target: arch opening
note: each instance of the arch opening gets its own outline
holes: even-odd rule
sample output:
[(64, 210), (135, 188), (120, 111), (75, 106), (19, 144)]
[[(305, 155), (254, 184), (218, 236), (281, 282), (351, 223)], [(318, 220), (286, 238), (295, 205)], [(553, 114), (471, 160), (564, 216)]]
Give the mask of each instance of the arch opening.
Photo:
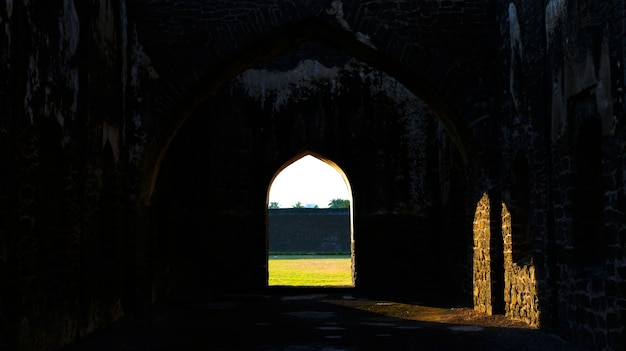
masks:
[(268, 286), (311, 287), (354, 287), (356, 275), (355, 266), (352, 191), (347, 176), (339, 166), (325, 157), (309, 152), (304, 152), (284, 164), (275, 174), (268, 187), (266, 204), (267, 212), (267, 225), (266, 236), (267, 242)]
[[(314, 113), (316, 104), (329, 94), (307, 100), (275, 114), (274, 105), (247, 92), (234, 100), (240, 81), (232, 78), (232, 83), (222, 82), (228, 90), (215, 86), (215, 95), (198, 102), (198, 106), (188, 106), (192, 118), (182, 120), (171, 136), (173, 154), (168, 151), (170, 145), (160, 145), (171, 155), (154, 172), (162, 173), (155, 203), (167, 209), (170, 196), (182, 202), (184, 207), (161, 211), (171, 222), (170, 227), (183, 234), (165, 239), (179, 246), (171, 256), (172, 268), (164, 266), (164, 276), (175, 270), (176, 291), (196, 289), (195, 276), (202, 274), (207, 278), (199, 289), (228, 289), (268, 286), (268, 270), (268, 181), (275, 180), (276, 159), (285, 160), (288, 156), (308, 149), (323, 150), (344, 161), (361, 182), (360, 164), (353, 154), (376, 155), (378, 165), (407, 164), (395, 178), (383, 165), (377, 170), (386, 182), (384, 194), (382, 188), (375, 195), (363, 194), (359, 201), (362, 215), (374, 214), (357, 220), (364, 229), (359, 244), (360, 289), (380, 289), (392, 284), (410, 290), (425, 279), (435, 281), (436, 273), (430, 269), (416, 270), (402, 261), (408, 256), (417, 265), (426, 259), (409, 248), (421, 242), (419, 236), (427, 237), (427, 231), (440, 213), (435, 208), (437, 200), (425, 197), (416, 200), (415, 191), (433, 180), (425, 175), (418, 179), (408, 168), (423, 161), (436, 161), (423, 159), (416, 153), (421, 148), (409, 148), (421, 134), (415, 133), (408, 139), (393, 140), (389, 136), (403, 128), (415, 131), (421, 130), (412, 113), (391, 123), (381, 122), (379, 147), (355, 141), (353, 131), (365, 130), (363, 119), (351, 120), (350, 102), (341, 100), (329, 104), (332, 108), (321, 111), (315, 123), (306, 121)], [(395, 78), (393, 87), (401, 87), (404, 99), (419, 100), (423, 105), (419, 110), (438, 116), (430, 104), (426, 104), (411, 86), (415, 78), (404, 84)], [(453, 134), (440, 122), (441, 130), (460, 165), (465, 161), (463, 153), (454, 142)], [(376, 189), (381, 184), (370, 177), (359, 189)], [(369, 113), (376, 122), (389, 111), (383, 104), (379, 104), (379, 114)], [(352, 287), (356, 279), (353, 248), (351, 244), (350, 253)], [(380, 244), (391, 250), (382, 264), (379, 256)], [(396, 238), (381, 240), (370, 234), (379, 231)], [(353, 55), (352, 51), (340, 48), (339, 52), (358, 60), (364, 55)], [(204, 178), (193, 164), (207, 164)], [(205, 157), (189, 157), (197, 154), (198, 149), (212, 151)], [(371, 66), (367, 61), (362, 64), (392, 78), (383, 70)], [(229, 249), (236, 246), (237, 260), (232, 260)], [(385, 154), (397, 154), (400, 150), (402, 158), (387, 158)], [(279, 169), (284, 169), (300, 157), (295, 157)], [(360, 75), (354, 74), (346, 77), (360, 81)], [(271, 65), (257, 63), (261, 71)], [(389, 235), (390, 221), (397, 224)], [(407, 240), (405, 233), (419, 232)], [(306, 59), (313, 54), (305, 49), (303, 53)], [(429, 132), (435, 124), (425, 124)], [(365, 96), (375, 91), (368, 87)], [(187, 249), (187, 242), (193, 243), (193, 248)], [(400, 256), (397, 250), (411, 254)], [(176, 163), (184, 163), (186, 168), (178, 167)], [(260, 170), (262, 175), (253, 174), (254, 170)], [(429, 257), (440, 258), (430, 252)], [(441, 118), (428, 120), (442, 122)], [(178, 178), (189, 181), (171, 181)], [(407, 279), (408, 275), (420, 279)], [(369, 132), (361, 135), (372, 137)], [(265, 201), (266, 208), (259, 206)]]

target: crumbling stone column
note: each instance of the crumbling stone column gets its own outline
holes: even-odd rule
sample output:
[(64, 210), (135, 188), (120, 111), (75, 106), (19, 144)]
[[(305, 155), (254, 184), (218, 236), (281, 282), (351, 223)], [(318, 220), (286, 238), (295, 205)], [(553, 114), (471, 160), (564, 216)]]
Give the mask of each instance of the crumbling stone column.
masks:
[(481, 312), (491, 315), (493, 311), (491, 300), (492, 291), (491, 290), (491, 263), (490, 243), (491, 239), (490, 216), (490, 201), (489, 197), (485, 192), (479, 201), (476, 207), (475, 215), (473, 225), (474, 240), (473, 275), (473, 295), (474, 309)]
[(531, 260), (521, 264), (516, 263), (513, 259), (513, 242), (512, 237), (511, 214), (505, 204), (502, 205), (502, 228), (504, 243), (504, 267), (505, 271), (504, 282), (504, 294), (505, 312), (506, 316), (524, 321), (528, 323), (532, 326), (539, 326), (540, 315), (539, 308), (539, 298), (537, 294), (537, 284), (535, 274), (535, 268)]

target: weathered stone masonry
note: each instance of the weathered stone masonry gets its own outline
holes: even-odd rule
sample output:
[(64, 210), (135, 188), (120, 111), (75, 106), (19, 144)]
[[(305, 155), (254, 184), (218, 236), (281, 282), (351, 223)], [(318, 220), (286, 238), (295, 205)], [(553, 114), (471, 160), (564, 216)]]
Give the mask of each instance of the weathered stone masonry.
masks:
[[(179, 294), (264, 290), (267, 284), (267, 191), (273, 175), (296, 157), (311, 151), (339, 164), (352, 185), (354, 213), (355, 290), (416, 294), (423, 292), (453, 295), (487, 313), (504, 314), (559, 335), (590, 350), (622, 350), (626, 345), (626, 175), (624, 115), (625, 4), (623, 0), (498, 1), (494, 0), (353, 1), (349, 0), (219, 1), (0, 0), (0, 291), (0, 350), (54, 350), (130, 314), (141, 313), (157, 301)], [(235, 252), (235, 264), (221, 266)]]

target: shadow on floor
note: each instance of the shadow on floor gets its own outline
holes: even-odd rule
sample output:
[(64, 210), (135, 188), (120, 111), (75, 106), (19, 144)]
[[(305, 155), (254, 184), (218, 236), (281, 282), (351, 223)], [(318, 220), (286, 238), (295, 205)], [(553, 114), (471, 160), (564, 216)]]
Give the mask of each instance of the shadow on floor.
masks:
[(65, 351), (104, 350), (289, 350), (295, 351), (324, 350), (545, 350), (557, 351), (582, 350), (554, 336), (500, 316), (484, 316), (462, 306), (442, 307), (442, 301), (431, 305), (425, 301), (360, 295), (349, 289), (271, 289), (265, 294), (231, 294), (204, 300), (192, 299), (171, 301), (156, 306), (152, 312), (140, 317), (128, 317), (64, 349)]

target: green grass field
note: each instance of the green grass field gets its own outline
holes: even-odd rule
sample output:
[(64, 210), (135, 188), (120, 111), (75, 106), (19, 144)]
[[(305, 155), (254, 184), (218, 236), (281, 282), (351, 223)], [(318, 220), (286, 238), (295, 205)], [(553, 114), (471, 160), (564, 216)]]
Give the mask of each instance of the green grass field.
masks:
[(350, 255), (270, 255), (269, 260), (269, 286), (352, 286), (352, 276), (351, 259)]

